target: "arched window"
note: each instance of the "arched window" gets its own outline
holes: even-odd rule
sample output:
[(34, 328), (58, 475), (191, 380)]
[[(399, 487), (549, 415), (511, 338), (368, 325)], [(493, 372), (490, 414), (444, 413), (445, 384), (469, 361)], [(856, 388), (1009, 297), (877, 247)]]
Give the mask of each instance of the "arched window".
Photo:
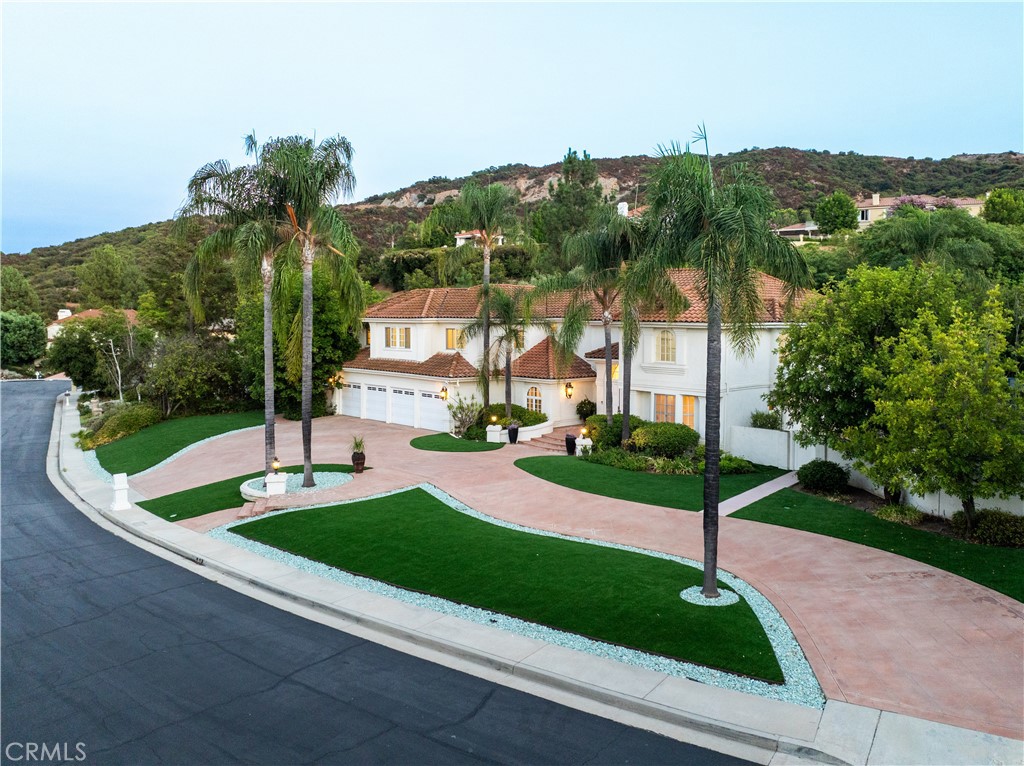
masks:
[(533, 386), (528, 389), (526, 397), (526, 406), (527, 410), (535, 412), (542, 412), (542, 403), (540, 391), (536, 386)]
[(659, 362), (667, 362), (674, 363), (676, 360), (676, 343), (675, 334), (671, 331), (667, 330), (663, 330), (658, 334), (657, 345), (657, 358)]

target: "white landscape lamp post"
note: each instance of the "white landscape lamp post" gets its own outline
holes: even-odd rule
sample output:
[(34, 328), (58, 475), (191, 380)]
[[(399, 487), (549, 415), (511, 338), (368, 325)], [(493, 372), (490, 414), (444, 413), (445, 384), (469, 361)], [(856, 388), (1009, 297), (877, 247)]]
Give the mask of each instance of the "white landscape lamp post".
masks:
[(267, 492), (268, 497), (276, 495), (282, 495), (286, 493), (287, 474), (279, 473), (280, 463), (276, 455), (272, 462), (273, 472), (266, 475), (265, 479)]

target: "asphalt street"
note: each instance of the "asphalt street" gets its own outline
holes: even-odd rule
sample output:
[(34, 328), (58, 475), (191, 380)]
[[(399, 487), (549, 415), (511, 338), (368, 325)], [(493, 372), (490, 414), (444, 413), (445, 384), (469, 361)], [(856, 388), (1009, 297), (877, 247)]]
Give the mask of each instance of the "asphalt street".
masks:
[(96, 764), (363, 763), (438, 764), (477, 763), (577, 764), (738, 764), (746, 762), (594, 716), (422, 660), (298, 617), (223, 587), (142, 550), (94, 525), (51, 486), (44, 469), (55, 398), (67, 385), (55, 382), (6, 382), (0, 388), (2, 415), (0, 518), (2, 725), (2, 763), (26, 763), (28, 751), (52, 756), (35, 762), (77, 761)]

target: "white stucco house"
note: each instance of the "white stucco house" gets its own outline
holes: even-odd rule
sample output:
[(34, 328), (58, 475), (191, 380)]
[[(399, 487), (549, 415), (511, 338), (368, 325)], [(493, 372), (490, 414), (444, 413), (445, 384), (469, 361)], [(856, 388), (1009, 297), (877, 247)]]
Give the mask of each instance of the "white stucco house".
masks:
[[(479, 336), (461, 347), (461, 331), (476, 316), (478, 287), (418, 289), (399, 293), (366, 311), (364, 348), (341, 372), (342, 387), (335, 390), (336, 413), (442, 431), (450, 430), (446, 397), (478, 395), (476, 370), (483, 350)], [(685, 423), (703, 434), (705, 415), (706, 341), (706, 307), (697, 295), (695, 270), (675, 269), (669, 274), (691, 303), (689, 309), (669, 322), (664, 311), (654, 310), (641, 316), (641, 343), (632, 361), (631, 412), (646, 420)], [(565, 369), (561, 369), (547, 331), (539, 328), (527, 330), (523, 351), (513, 362), (513, 403), (546, 413), (552, 427), (577, 423), (576, 404), (586, 396), (604, 412), (604, 336), (597, 304), (578, 350)], [(765, 407), (762, 397), (769, 389), (776, 373), (778, 340), (785, 327), (786, 284), (772, 277), (761, 275), (763, 311), (752, 356), (740, 357), (724, 342), (722, 372), (722, 421), (723, 447), (728, 448), (729, 425), (748, 425), (751, 412)], [(560, 326), (568, 298), (555, 295), (534, 304), (535, 318), (543, 319), (552, 330)], [(613, 410), (621, 412), (622, 384), (618, 346), (620, 331), (618, 308), (613, 306)], [(504, 382), (500, 379), (491, 382), (491, 402), (504, 402)]]

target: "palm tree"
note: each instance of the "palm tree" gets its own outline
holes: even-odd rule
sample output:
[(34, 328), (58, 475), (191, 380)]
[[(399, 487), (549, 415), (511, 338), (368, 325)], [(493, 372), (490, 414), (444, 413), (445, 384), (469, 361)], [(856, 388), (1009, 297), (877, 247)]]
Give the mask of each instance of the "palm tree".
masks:
[(507, 291), (498, 287), (491, 291), (488, 316), (484, 316), (485, 304), (481, 302), (478, 316), (463, 329), (461, 337), (468, 340), (482, 334), (485, 327), (494, 328), (496, 332), (491, 344), (484, 347), (480, 365), (481, 386), (487, 391), (490, 380), (489, 370), (497, 367), (491, 360), (503, 361), (504, 371), (506, 419), (512, 417), (512, 363), (514, 354), (524, 349), (526, 331), (531, 327), (548, 327), (543, 322), (533, 319), (529, 288), (519, 287)]
[(350, 196), (356, 184), (351, 165), (353, 151), (350, 143), (342, 136), (331, 137), (317, 143), (300, 135), (272, 140), (263, 146), (260, 160), (280, 185), (291, 238), (290, 245), (299, 250), (302, 278), (301, 349), (301, 406), (304, 470), (303, 487), (313, 487), (311, 439), (312, 425), (312, 394), (313, 262), (319, 256), (327, 262), (351, 322), (357, 321), (363, 309), (363, 293), (352, 260), (357, 246), (355, 238), (347, 224), (332, 205), (339, 194)]
[[(204, 321), (205, 313), (200, 294), (203, 276), (212, 261), (226, 257), (235, 257), (243, 283), (255, 281), (255, 274), (259, 272), (263, 287), (264, 359), (265, 472), (270, 473), (276, 452), (275, 425), (275, 398), (272, 296), (275, 254), (280, 241), (277, 224), (280, 209), (275, 210), (275, 198), (270, 178), (256, 166), (245, 166), (233, 169), (224, 160), (206, 164), (195, 173), (189, 183), (186, 201), (176, 216), (182, 228), (197, 225), (201, 218), (211, 218), (218, 228), (201, 242), (187, 265), (184, 277), (184, 292), (192, 315), (199, 322)], [(246, 138), (247, 155), (255, 152), (255, 139), (251, 135)]]
[[(482, 187), (471, 181), (462, 187), (458, 201), (459, 213), (467, 226), (480, 232), (480, 243), (483, 249), (483, 280), (479, 298), (482, 306), (479, 316), (482, 320), (482, 337), (484, 349), (490, 348), (490, 273), (492, 248), (503, 238), (503, 233), (516, 225), (515, 211), (516, 194), (499, 182)], [(482, 391), (484, 408), (489, 407), (489, 386), (484, 386)], [(490, 369), (483, 371), (489, 379)], [(491, 364), (485, 353), (486, 363)]]
[(704, 578), (702, 592), (705, 598), (717, 598), (717, 553), (718, 531), (722, 322), (726, 320), (731, 343), (739, 353), (750, 353), (755, 345), (755, 326), (763, 310), (760, 292), (760, 272), (766, 271), (788, 282), (795, 295), (796, 286), (808, 283), (808, 268), (794, 247), (771, 232), (767, 221), (773, 206), (771, 192), (741, 165), (734, 165), (722, 172), (721, 186), (717, 189), (703, 127), (696, 137), (706, 144), (703, 158), (674, 144), (660, 150), (661, 161), (654, 169), (648, 193), (649, 212), (658, 227), (656, 249), (658, 259), (664, 266), (690, 266), (698, 269), (697, 294), (707, 305), (707, 355), (704, 498)]

